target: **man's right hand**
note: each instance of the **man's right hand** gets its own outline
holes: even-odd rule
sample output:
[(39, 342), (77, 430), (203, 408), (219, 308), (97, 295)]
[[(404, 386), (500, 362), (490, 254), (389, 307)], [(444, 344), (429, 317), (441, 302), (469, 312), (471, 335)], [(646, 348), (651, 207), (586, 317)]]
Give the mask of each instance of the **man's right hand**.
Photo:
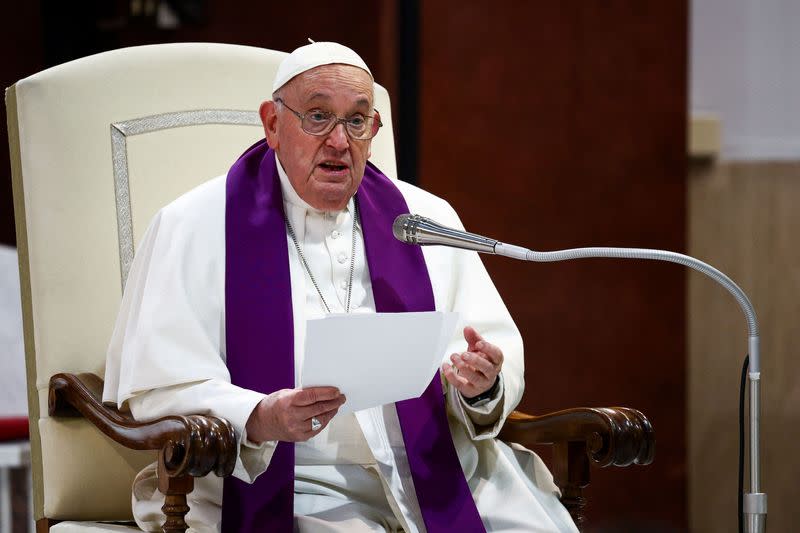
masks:
[[(277, 440), (281, 441), (298, 442), (306, 441), (324, 429), (337, 412), (346, 399), (336, 387), (313, 387), (302, 389), (282, 389), (267, 396), (254, 408), (246, 424), (247, 439), (255, 443)], [(318, 431), (312, 431), (312, 421), (313, 416), (322, 424)]]

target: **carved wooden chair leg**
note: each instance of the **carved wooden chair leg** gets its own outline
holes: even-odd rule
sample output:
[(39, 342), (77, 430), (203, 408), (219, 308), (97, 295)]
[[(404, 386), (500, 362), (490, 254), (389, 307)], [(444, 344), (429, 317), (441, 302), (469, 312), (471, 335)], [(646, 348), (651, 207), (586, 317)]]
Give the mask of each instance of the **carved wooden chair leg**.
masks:
[(185, 517), (189, 510), (187, 499), (187, 495), (193, 490), (194, 478), (189, 475), (174, 477), (170, 477), (164, 464), (163, 451), (159, 454), (158, 469), (158, 487), (160, 492), (165, 495), (165, 502), (161, 509), (167, 518), (162, 528), (165, 533), (170, 532), (185, 532), (188, 527), (185, 521)]
[(565, 506), (579, 530), (583, 529), (586, 519), (583, 511), (587, 501), (582, 495), (582, 491), (589, 483), (590, 477), (586, 441), (568, 441), (554, 444), (553, 454), (554, 464), (553, 476), (556, 484), (562, 492), (561, 502)]

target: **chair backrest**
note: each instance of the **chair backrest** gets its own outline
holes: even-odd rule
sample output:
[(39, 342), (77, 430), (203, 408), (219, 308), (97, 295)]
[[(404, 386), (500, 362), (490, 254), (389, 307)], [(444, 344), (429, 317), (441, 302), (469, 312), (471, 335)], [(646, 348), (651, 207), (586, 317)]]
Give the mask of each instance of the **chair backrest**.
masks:
[[(57, 372), (92, 372), (103, 376), (106, 349), (120, 302), (123, 283), (137, 244), (154, 212), (184, 192), (210, 178), (224, 174), (242, 151), (264, 135), (256, 112), (261, 101), (268, 98), (277, 67), (285, 53), (250, 47), (219, 44), (190, 43), (134, 47), (91, 56), (49, 69), (22, 80), (6, 91), (20, 270), (31, 429), (35, 517), (55, 519), (118, 519), (131, 517), (130, 494), (132, 478), (154, 455), (125, 450), (108, 440), (84, 420), (56, 420), (47, 416), (48, 379)], [(389, 98), (385, 89), (376, 85), (376, 107), (381, 110), (385, 126), (373, 142), (372, 161), (393, 179), (396, 173)]]

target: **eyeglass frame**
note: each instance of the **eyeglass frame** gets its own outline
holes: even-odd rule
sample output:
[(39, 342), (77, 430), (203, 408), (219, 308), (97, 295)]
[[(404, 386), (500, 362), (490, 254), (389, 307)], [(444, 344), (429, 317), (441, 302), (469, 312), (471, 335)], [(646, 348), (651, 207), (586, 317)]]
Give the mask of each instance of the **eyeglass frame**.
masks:
[(368, 118), (373, 120), (377, 120), (378, 126), (374, 133), (371, 137), (363, 138), (354, 138), (347, 126), (350, 119), (339, 117), (333, 113), (326, 111), (323, 112), (333, 116), (332, 126), (327, 131), (319, 133), (313, 133), (309, 132), (303, 128), (303, 122), (305, 117), (312, 112), (301, 113), (288, 106), (282, 98), (277, 97), (273, 100), (282, 105), (300, 119), (301, 123), (301, 130), (307, 134), (320, 137), (330, 134), (340, 122), (343, 126), (345, 131), (350, 139), (356, 141), (364, 141), (373, 139), (384, 125), (380, 119), (380, 115), (377, 109), (375, 109), (376, 114), (371, 116), (365, 114), (363, 118)]

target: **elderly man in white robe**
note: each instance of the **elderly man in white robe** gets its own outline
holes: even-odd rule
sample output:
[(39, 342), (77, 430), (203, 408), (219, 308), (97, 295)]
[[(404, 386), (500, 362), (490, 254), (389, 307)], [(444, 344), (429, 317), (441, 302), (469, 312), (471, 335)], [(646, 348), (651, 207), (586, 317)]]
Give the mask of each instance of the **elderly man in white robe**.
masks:
[[(241, 444), (232, 480), (210, 476), (196, 481), (186, 521), (193, 531), (451, 531), (577, 531), (543, 462), (530, 451), (495, 440), (505, 418), (520, 401), (524, 386), (521, 336), (476, 253), (440, 247), (416, 248), (391, 240), (391, 214), (398, 209), (429, 216), (451, 226), (462, 227), (454, 210), (443, 200), (407, 183), (390, 181), (368, 162), (370, 142), (381, 126), (379, 112), (373, 108), (373, 78), (365, 62), (349, 48), (333, 43), (314, 43), (294, 50), (279, 67), (271, 98), (259, 108), (267, 139), (251, 147), (227, 174), (194, 189), (162, 209), (151, 222), (135, 258), (108, 353), (104, 400), (130, 409), (135, 418), (145, 420), (172, 414), (209, 414), (229, 419)], [(334, 312), (351, 313), (433, 309), (459, 312), (461, 325), (443, 357), (442, 369), (421, 399), (336, 415), (346, 398), (334, 387), (296, 388), (294, 368), (303, 353), (304, 321)], [(133, 512), (138, 525), (148, 531), (161, 530), (163, 496), (157, 492), (154, 465), (139, 473), (133, 488)], [(426, 278), (419, 290), (402, 279), (413, 271)]]

